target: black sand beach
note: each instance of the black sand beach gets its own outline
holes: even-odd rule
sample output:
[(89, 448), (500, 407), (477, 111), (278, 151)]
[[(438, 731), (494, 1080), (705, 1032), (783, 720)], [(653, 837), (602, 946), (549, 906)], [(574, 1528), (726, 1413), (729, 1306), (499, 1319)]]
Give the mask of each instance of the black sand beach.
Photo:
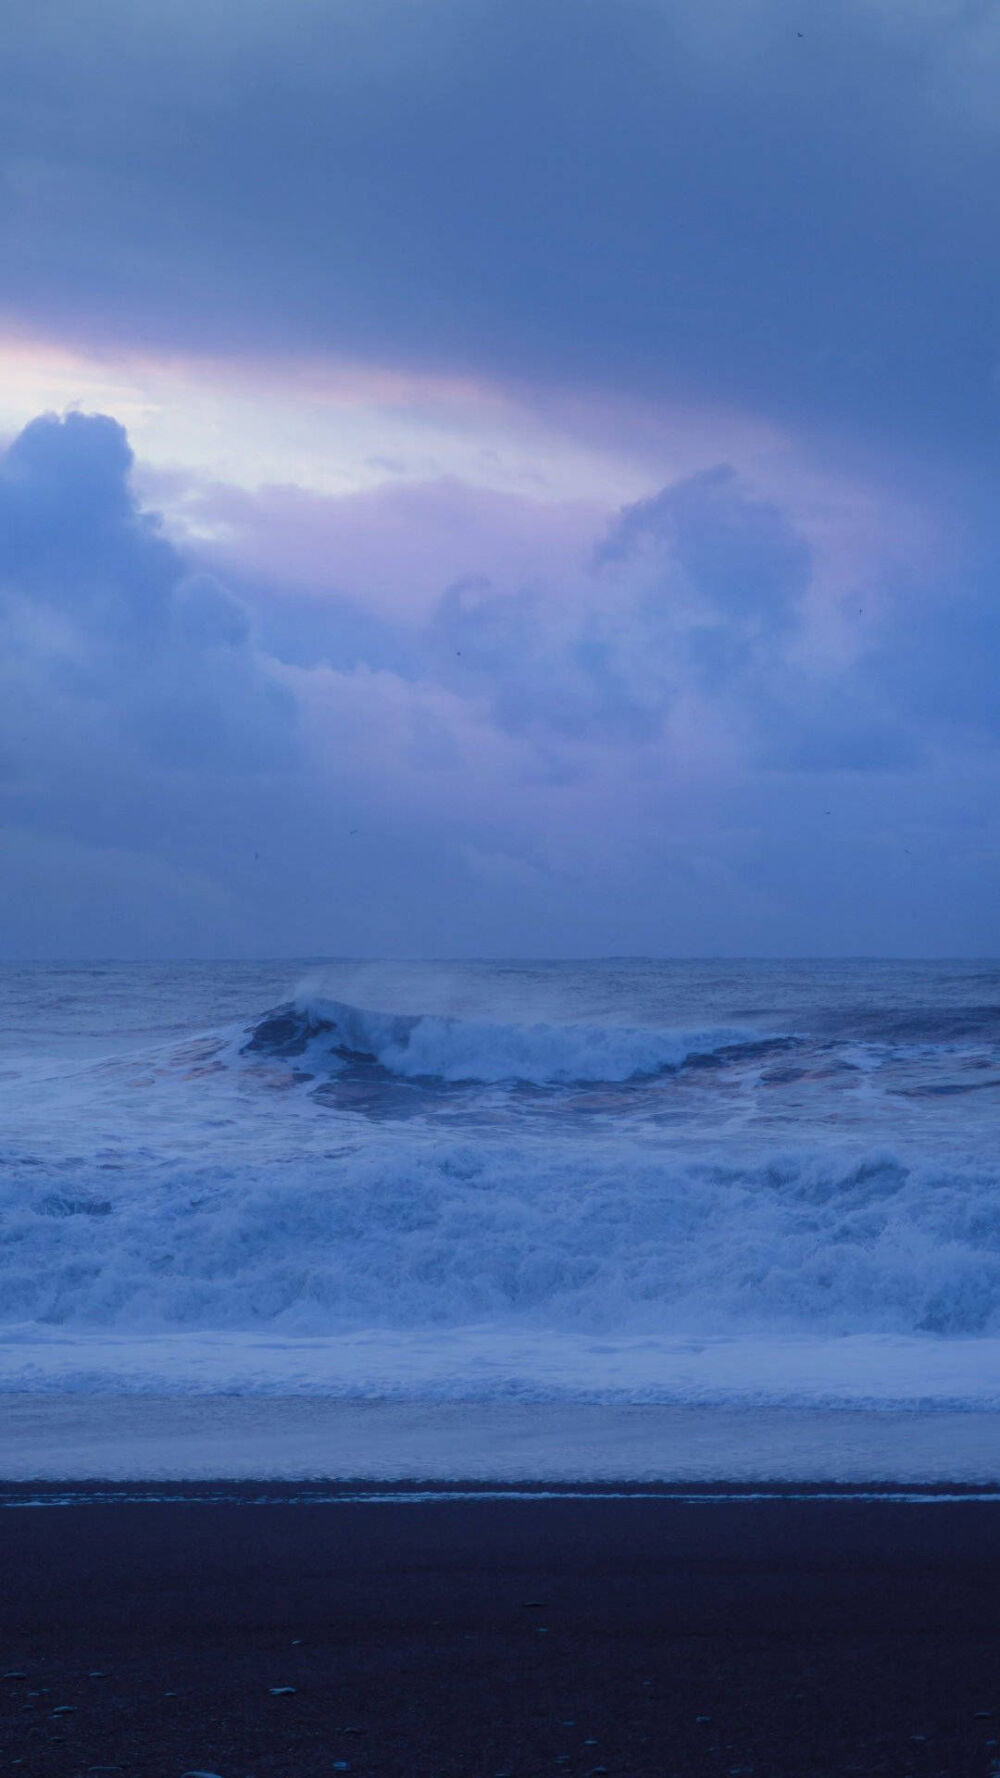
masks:
[[(10, 1504), (33, 1492), (8, 1486), (0, 1516), (2, 1707), (0, 1769), (49, 1778), (114, 1770), (130, 1778), (178, 1778), (192, 1770), (233, 1778), (309, 1778), (338, 1771), (389, 1778), (682, 1774), (778, 1778), (875, 1773), (982, 1778), (1000, 1768), (1000, 1509), (985, 1501), (726, 1497), (699, 1504), (675, 1496), (319, 1502), (305, 1490), (265, 1505), (254, 1487), (213, 1492), (154, 1489), (125, 1502), (91, 1490), (88, 1503), (48, 1508)], [(56, 1487), (34, 1490), (40, 1500), (68, 1492)]]

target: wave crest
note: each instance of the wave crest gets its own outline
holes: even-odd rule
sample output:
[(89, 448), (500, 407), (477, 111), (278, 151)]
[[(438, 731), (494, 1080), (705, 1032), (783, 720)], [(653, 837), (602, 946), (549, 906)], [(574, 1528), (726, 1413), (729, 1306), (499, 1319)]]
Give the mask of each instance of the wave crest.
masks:
[(316, 1064), (325, 1058), (335, 1066), (346, 1061), (376, 1064), (394, 1075), (414, 1079), (432, 1079), (454, 1084), (518, 1082), (542, 1086), (624, 1082), (674, 1072), (691, 1062), (715, 1060), (795, 1041), (732, 1028), (683, 1030), (578, 1024), (516, 1024), (434, 1015), (395, 1014), (363, 1009), (341, 1001), (311, 998), (297, 1000), (267, 1014), (255, 1027), (244, 1051), (305, 1058)]

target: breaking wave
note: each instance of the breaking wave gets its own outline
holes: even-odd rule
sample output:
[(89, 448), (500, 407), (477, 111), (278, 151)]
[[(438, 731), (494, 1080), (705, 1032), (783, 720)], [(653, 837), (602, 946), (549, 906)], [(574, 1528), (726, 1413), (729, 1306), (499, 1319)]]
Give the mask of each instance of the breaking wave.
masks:
[(346, 1062), (375, 1064), (393, 1075), (455, 1083), (523, 1082), (540, 1086), (622, 1082), (672, 1072), (690, 1063), (716, 1061), (794, 1042), (789, 1036), (772, 1037), (742, 1029), (669, 1030), (581, 1024), (510, 1024), (433, 1015), (407, 1015), (373, 1011), (333, 1000), (303, 999), (275, 1009), (257, 1024), (244, 1050), (301, 1059), (305, 1065), (335, 1067)]
[(0, 1322), (147, 1331), (206, 1327), (320, 1334), (367, 1328), (458, 1328), (473, 1322), (616, 1335), (685, 1332), (1000, 1334), (1000, 1199), (996, 1169), (909, 1162), (888, 1150), (855, 1155), (803, 1152), (739, 1165), (676, 1159), (633, 1143), (438, 1139), (401, 1146), (384, 1132), (371, 1140), (284, 1162), (228, 1170), (220, 1156), (176, 1163), (164, 1174), (134, 1166), (80, 1168), (60, 1184), (29, 1166), (0, 1175)]
[(812, 1342), (844, 1342), (823, 1373), (857, 1397), (880, 1353), (907, 1341), (906, 1400), (926, 1350), (957, 1400), (976, 1345), (980, 1399), (996, 1400), (996, 1345), (1000, 1340), (1000, 1054), (989, 1012), (956, 968), (938, 985), (923, 968), (639, 965), (324, 968), (291, 999), (285, 965), (99, 971), (80, 992), (59, 973), (24, 972), (8, 1030), (0, 1134), (0, 1328), (18, 1346), (17, 1375), (31, 1386), (34, 1340), (61, 1342), (83, 1378), (92, 1347), (137, 1354), (153, 1376), (162, 1340), (177, 1346), (177, 1374), (226, 1376), (225, 1343), (250, 1341), (293, 1381), (301, 1345), (315, 1341), (310, 1383), (378, 1392), (402, 1385), (478, 1395), (516, 1387), (587, 1389), (591, 1365), (617, 1390), (674, 1388), (666, 1342), (729, 1342), (738, 1395), (740, 1354), (756, 1340), (767, 1387), (792, 1388)]

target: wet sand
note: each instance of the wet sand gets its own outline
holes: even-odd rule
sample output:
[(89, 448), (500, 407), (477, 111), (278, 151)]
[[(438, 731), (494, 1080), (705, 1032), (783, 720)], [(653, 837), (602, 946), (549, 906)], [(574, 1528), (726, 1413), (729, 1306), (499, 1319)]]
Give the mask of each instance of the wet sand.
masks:
[(682, 1774), (777, 1778), (876, 1773), (985, 1778), (1000, 1761), (1000, 1508), (985, 1501), (770, 1497), (750, 1500), (718, 1490), (708, 1504), (661, 1496), (326, 1502), (305, 1491), (255, 1506), (266, 1489), (229, 1486), (225, 1500), (139, 1497), (44, 1508), (12, 1505), (26, 1490), (0, 1491), (0, 1647), (3, 1679), (0, 1769), (54, 1778), (112, 1768), (135, 1778), (178, 1778), (191, 1770), (233, 1778), (306, 1778), (340, 1771), (386, 1778)]

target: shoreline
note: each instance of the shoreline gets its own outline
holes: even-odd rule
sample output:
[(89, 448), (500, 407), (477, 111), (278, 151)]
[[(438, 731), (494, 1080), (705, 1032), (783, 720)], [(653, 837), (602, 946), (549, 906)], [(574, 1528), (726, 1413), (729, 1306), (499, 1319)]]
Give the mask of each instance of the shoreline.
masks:
[(1000, 1485), (943, 1483), (922, 1486), (873, 1482), (864, 1484), (783, 1483), (746, 1485), (707, 1481), (699, 1485), (641, 1484), (626, 1480), (602, 1485), (544, 1483), (526, 1479), (520, 1483), (470, 1482), (461, 1478), (433, 1484), (407, 1477), (383, 1484), (355, 1481), (278, 1484), (263, 1480), (236, 1482), (223, 1477), (207, 1483), (180, 1482), (50, 1481), (0, 1482), (0, 1510), (94, 1507), (213, 1507), (237, 1508), (382, 1507), (560, 1503), (657, 1503), (667, 1506), (700, 1507), (790, 1504), (800, 1505), (931, 1506), (1000, 1505)]
[(737, 1489), (760, 1485), (986, 1489), (1000, 1484), (1000, 1413), (977, 1412), (637, 1405), (520, 1402), (348, 1401), (334, 1398), (219, 1395), (113, 1395), (0, 1393), (0, 1484), (178, 1484), (225, 1483), (438, 1484), (453, 1488), (674, 1486), (691, 1490), (721, 1484)]
[(590, 1334), (478, 1324), (443, 1328), (367, 1329), (311, 1337), (276, 1331), (194, 1330), (152, 1333), (17, 1326), (4, 1328), (0, 1351), (0, 1393), (305, 1398), (321, 1400), (452, 1403), (690, 1407), (928, 1412), (1000, 1412), (1000, 1337), (885, 1334)]

